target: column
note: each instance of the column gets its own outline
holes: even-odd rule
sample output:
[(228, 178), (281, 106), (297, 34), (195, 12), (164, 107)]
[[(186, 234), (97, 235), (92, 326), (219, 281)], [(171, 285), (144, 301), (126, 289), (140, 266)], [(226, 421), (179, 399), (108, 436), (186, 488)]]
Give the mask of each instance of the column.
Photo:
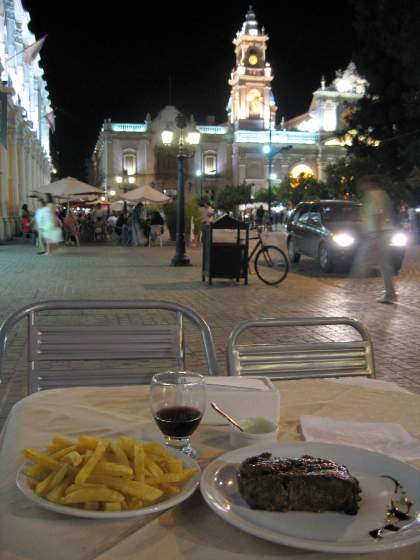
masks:
[(0, 231), (0, 239), (5, 240), (9, 238), (9, 230), (7, 217), (8, 215), (7, 199), (8, 185), (8, 161), (7, 150), (4, 146), (0, 144), (0, 194), (1, 208)]
[(17, 147), (16, 126), (14, 122), (10, 122), (8, 129), (8, 162), (9, 166), (8, 187), (8, 218), (11, 230), (11, 234), (12, 236), (16, 234), (20, 207), (19, 206), (18, 179), (17, 156)]

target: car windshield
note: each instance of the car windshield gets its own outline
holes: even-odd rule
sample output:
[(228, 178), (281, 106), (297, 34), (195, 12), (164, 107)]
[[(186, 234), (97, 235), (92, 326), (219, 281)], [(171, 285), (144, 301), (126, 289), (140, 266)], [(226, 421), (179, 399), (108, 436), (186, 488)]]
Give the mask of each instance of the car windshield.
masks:
[(339, 205), (335, 204), (333, 205), (326, 205), (322, 207), (323, 217), (325, 222), (361, 222), (361, 206), (355, 205)]

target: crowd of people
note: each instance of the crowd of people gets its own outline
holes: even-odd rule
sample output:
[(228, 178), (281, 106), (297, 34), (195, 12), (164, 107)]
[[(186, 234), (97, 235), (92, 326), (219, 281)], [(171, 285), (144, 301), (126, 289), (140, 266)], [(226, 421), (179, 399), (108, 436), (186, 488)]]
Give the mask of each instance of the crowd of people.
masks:
[(58, 245), (63, 243), (68, 246), (79, 246), (83, 243), (111, 241), (118, 244), (125, 245), (139, 246), (148, 245), (150, 240), (154, 241), (163, 234), (165, 223), (165, 216), (163, 210), (153, 210), (148, 214), (143, 203), (138, 203), (131, 212), (126, 207), (120, 212), (110, 212), (107, 206), (97, 203), (94, 208), (87, 211), (78, 207), (74, 209), (67, 205), (55, 204), (51, 194), (46, 194), (44, 198), (38, 198), (38, 207), (34, 214), (29, 211), (27, 203), (22, 206), (20, 220), (21, 233), (25, 238), (32, 239), (39, 255), (51, 255)]

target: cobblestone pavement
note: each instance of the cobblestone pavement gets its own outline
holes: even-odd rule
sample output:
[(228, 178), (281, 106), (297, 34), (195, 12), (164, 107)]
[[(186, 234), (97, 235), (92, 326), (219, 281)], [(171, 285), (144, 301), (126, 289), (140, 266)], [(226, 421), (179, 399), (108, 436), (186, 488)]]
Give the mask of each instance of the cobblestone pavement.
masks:
[[(382, 305), (374, 300), (382, 291), (381, 279), (351, 280), (344, 275), (328, 275), (321, 273), (316, 264), (307, 259), (294, 266), (286, 280), (277, 287), (266, 286), (253, 274), (248, 286), (224, 280), (214, 280), (213, 287), (201, 282), (201, 249), (193, 248), (188, 251), (194, 265), (188, 268), (171, 268), (169, 264), (175, 247), (131, 248), (107, 245), (88, 246), (79, 248), (62, 248), (52, 257), (37, 256), (33, 246), (19, 242), (0, 246), (0, 320), (24, 304), (47, 299), (132, 299), (136, 298), (172, 300), (192, 307), (207, 320), (213, 332), (220, 366), (224, 373), (224, 348), (231, 329), (241, 320), (260, 317), (321, 316), (348, 316), (360, 320), (368, 329), (374, 343), (378, 377), (394, 381), (420, 394), (420, 349), (418, 344), (420, 319), (420, 246), (409, 247), (402, 270), (397, 280), (399, 299), (397, 305)], [(0, 428), (12, 404), (25, 395), (24, 344), (25, 332), (22, 326), (11, 340), (8, 358), (2, 372), (3, 382), (0, 386)], [(303, 329), (299, 335), (303, 340), (329, 340), (342, 334), (337, 326), (315, 330)], [(199, 338), (192, 334), (188, 340), (191, 344), (190, 365), (203, 369), (199, 357)], [(81, 324), (97, 319), (102, 323), (107, 320), (100, 314), (92, 318), (92, 314), (82, 313), (78, 319)], [(271, 242), (284, 245), (283, 233), (271, 234)], [(112, 320), (129, 324), (131, 319), (115, 314)], [(284, 336), (292, 338), (296, 336), (296, 332), (291, 332)], [(255, 340), (257, 335), (251, 333), (249, 338)], [(262, 333), (265, 341), (269, 333)]]

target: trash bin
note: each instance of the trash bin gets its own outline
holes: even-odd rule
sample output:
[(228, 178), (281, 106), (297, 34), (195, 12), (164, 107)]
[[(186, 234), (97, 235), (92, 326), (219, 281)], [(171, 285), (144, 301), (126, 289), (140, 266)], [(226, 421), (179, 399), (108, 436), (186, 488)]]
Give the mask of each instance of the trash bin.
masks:
[[(204, 227), (202, 240), (203, 246), (202, 281), (208, 280), (208, 282), (211, 286), (213, 278), (226, 278), (239, 280), (243, 278), (246, 285), (248, 282), (248, 257), (249, 235), (248, 225), (227, 215), (225, 215)], [(224, 230), (224, 236), (223, 240), (216, 240), (221, 236), (216, 234), (217, 230)], [(244, 238), (241, 238), (241, 231), (245, 232)]]

